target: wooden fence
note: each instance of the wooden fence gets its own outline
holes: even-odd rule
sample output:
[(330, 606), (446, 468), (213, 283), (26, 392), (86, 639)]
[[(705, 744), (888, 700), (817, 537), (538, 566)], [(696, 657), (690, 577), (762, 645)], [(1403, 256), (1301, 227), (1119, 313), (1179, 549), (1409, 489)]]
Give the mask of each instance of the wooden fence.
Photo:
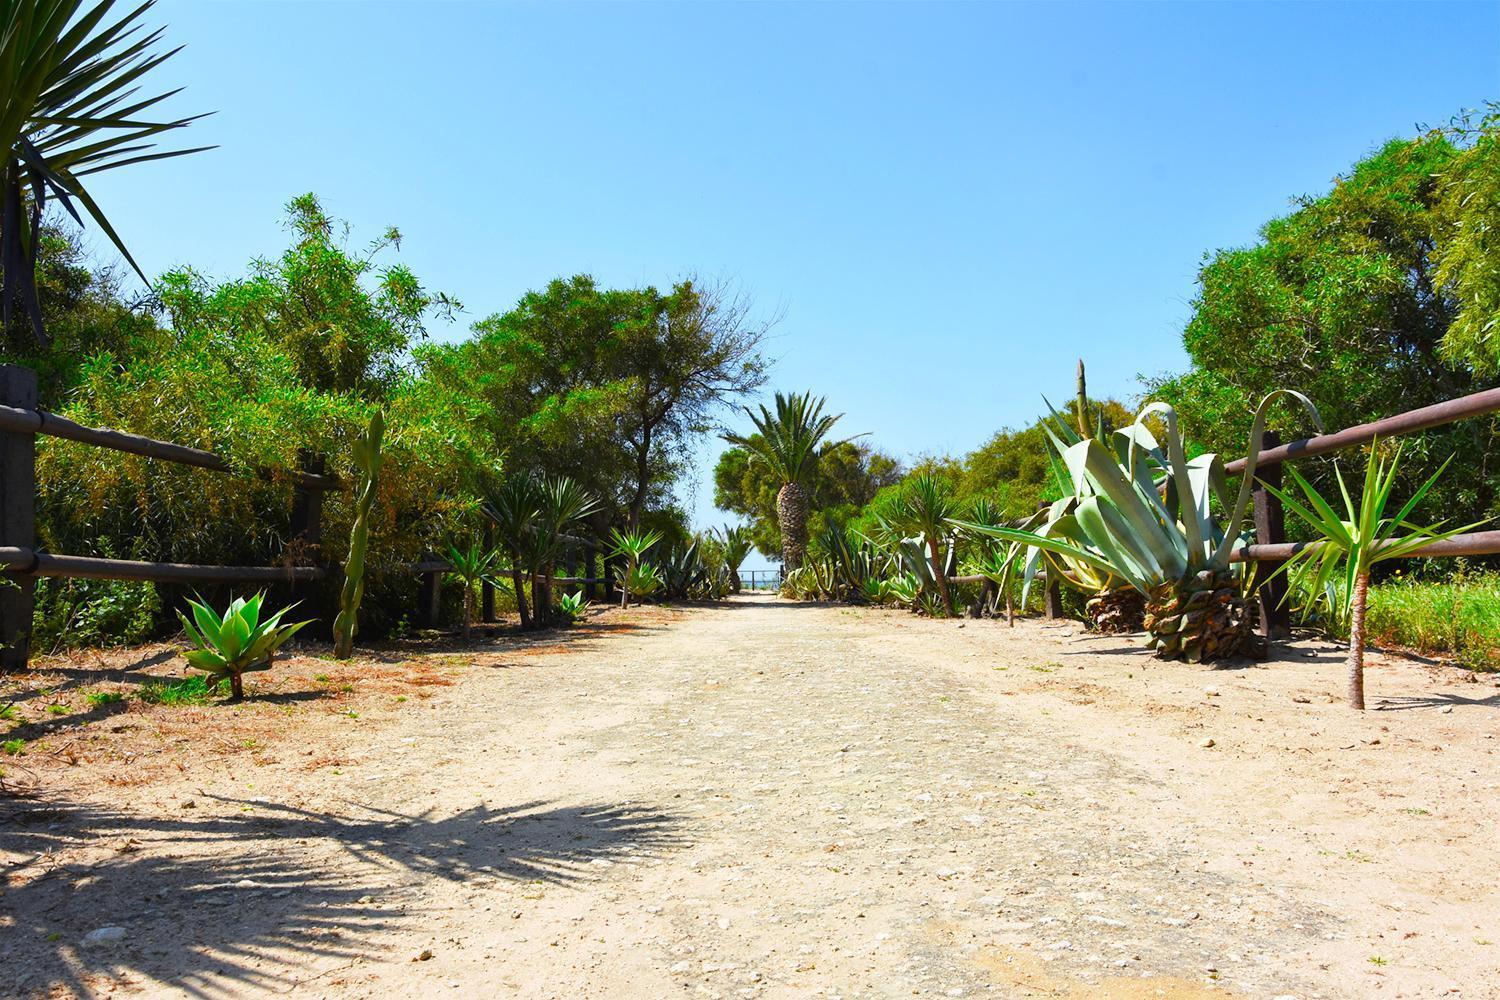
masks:
[[(22, 366), (0, 365), (0, 566), (9, 584), (0, 588), (0, 669), (24, 669), (29, 658), (36, 577), (130, 580), (169, 583), (289, 583), (322, 579), (330, 571), (324, 566), (232, 566), (147, 562), (36, 552), (36, 514), (35, 438), (44, 435), (221, 473), (234, 473), (227, 461), (207, 451), (117, 431), (84, 426), (37, 408), (37, 373)], [(343, 487), (339, 478), (323, 473), (321, 460), (307, 457), (304, 469), (277, 473), (294, 485), (291, 525), (294, 537), (310, 550), (320, 542), (323, 493)]]

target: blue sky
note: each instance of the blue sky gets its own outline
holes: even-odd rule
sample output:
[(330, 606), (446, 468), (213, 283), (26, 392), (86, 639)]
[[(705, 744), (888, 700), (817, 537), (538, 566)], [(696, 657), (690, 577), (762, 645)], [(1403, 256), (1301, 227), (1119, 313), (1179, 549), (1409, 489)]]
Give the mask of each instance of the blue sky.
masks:
[[(1001, 427), (1033, 419), (1043, 393), (1067, 395), (1074, 357), (1085, 356), (1095, 394), (1136, 395), (1139, 376), (1183, 367), (1180, 336), (1203, 252), (1252, 240), (1259, 225), (1384, 141), (1500, 95), (1500, 4), (749, 4), (247, 3), (163, 0), (154, 15), (185, 50), (159, 73), (188, 86), (180, 110), (216, 110), (190, 137), (221, 149), (100, 179), (97, 193), (143, 266), (153, 273), (184, 262), (221, 277), (284, 245), (279, 207), (296, 193), (315, 190), (361, 241), (395, 223), (407, 237), (402, 256), (427, 283), (465, 302), (465, 322), (433, 332), (448, 339), (554, 276), (586, 272), (609, 284), (665, 283), (689, 273), (732, 279), (782, 320), (775, 330), (773, 387), (825, 392), (846, 429), (897, 455), (968, 451)], [(691, 508), (700, 526), (721, 520), (711, 506), (710, 444)]]

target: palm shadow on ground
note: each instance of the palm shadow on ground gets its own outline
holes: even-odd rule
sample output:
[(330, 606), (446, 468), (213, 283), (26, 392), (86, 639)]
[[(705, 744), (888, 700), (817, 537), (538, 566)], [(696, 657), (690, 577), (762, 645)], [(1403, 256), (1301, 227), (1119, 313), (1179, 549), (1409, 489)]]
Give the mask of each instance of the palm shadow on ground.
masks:
[[(142, 816), (78, 805), (13, 800), (0, 803), (0, 855), (10, 863), (0, 905), (0, 934), (7, 946), (7, 988), (22, 996), (67, 992), (90, 997), (109, 980), (156, 981), (202, 997), (228, 996), (251, 988), (281, 991), (365, 959), (390, 959), (388, 938), (420, 916), (406, 889), (433, 876), (482, 889), (493, 880), (572, 884), (601, 877), (608, 868), (661, 853), (676, 842), (674, 818), (658, 810), (625, 804), (561, 805), (537, 801), (506, 808), (479, 806), (448, 816), (360, 808), (352, 814), (323, 813), (265, 801), (204, 798), (178, 816)], [(114, 946), (88, 947), (81, 942), (90, 931), (107, 926), (123, 927), (126, 939)]]

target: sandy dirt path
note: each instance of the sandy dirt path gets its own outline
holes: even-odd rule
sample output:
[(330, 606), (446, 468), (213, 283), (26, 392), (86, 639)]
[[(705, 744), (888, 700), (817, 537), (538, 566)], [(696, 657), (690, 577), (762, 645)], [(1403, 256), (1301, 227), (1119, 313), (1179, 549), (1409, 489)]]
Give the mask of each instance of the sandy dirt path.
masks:
[(887, 611), (802, 605), (749, 596), (718, 607), (651, 612), (646, 627), (537, 654), (478, 653), (459, 684), (349, 742), (337, 766), (306, 769), (294, 744), (265, 766), (197, 768), (124, 797), (99, 785), (32, 803), (0, 829), (6, 859), (26, 873), (0, 900), (8, 995), (395, 997), (1239, 997), (1500, 996), (1495, 688), (1444, 669), (1376, 662), (1369, 685), (1386, 710), (1358, 716), (1329, 701), (1340, 671), (1328, 647), (1304, 643), (1283, 651), (1284, 662), (1230, 671), (1156, 664), (1130, 643), (1045, 623), (935, 622)]

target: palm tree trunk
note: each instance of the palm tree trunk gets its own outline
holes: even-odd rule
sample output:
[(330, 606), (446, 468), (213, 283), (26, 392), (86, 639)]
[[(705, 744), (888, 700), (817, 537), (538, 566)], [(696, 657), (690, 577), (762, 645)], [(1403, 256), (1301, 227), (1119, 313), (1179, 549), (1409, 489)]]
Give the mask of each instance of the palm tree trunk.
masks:
[(473, 586), (466, 581), (463, 597), (462, 638), (465, 645), (469, 644), (471, 637), (471, 627), (473, 612)]
[(513, 557), (512, 562), (511, 577), (516, 599), (522, 629), (528, 629), (531, 624), (524, 588), (524, 583), (520, 569), (515, 565), (518, 560)]
[(940, 541), (935, 537), (929, 537), (928, 542), (932, 571), (946, 612), (949, 617), (954, 616), (954, 607), (948, 585), (940, 550)]
[(1365, 709), (1363, 675), (1365, 644), (1365, 620), (1370, 576), (1367, 570), (1356, 577), (1350, 605), (1351, 615), (1350, 639), (1347, 660), (1348, 698), (1350, 707), (1359, 710)]
[(777, 505), (778, 523), (781, 535), (783, 560), (783, 573), (788, 574), (803, 565), (807, 546), (808, 495), (806, 491), (799, 483), (791, 482), (783, 485), (777, 494)]
[(241, 673), (236, 672), (230, 674), (231, 696), (231, 700), (237, 702), (244, 699), (243, 677)]

